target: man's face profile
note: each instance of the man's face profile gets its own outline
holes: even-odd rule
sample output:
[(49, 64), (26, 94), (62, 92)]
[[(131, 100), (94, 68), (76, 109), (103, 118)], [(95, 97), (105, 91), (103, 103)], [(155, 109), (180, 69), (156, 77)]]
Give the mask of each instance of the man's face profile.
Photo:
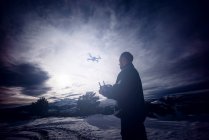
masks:
[(124, 67), (128, 62), (126, 58), (121, 56), (119, 60), (120, 69), (123, 69)]

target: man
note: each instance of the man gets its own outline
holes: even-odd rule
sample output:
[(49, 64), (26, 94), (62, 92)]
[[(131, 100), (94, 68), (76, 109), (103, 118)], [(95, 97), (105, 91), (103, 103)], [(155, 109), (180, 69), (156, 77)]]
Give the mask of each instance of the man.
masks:
[(144, 125), (144, 121), (146, 116), (145, 111), (145, 105), (143, 92), (141, 80), (139, 75), (137, 71), (132, 63), (133, 59), (133, 55), (131, 53), (127, 52), (123, 52), (120, 57), (120, 60), (119, 58), (121, 72), (118, 75), (116, 82), (113, 86), (104, 86), (100, 87), (99, 93), (107, 97), (108, 98), (116, 100), (118, 105), (119, 110), (116, 116), (120, 118), (121, 120), (121, 135), (123, 140), (146, 140), (146, 133)]

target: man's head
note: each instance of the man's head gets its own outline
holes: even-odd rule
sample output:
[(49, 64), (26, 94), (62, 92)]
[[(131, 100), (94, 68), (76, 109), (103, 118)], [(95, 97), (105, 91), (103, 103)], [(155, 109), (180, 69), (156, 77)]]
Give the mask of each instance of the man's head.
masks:
[(119, 62), (120, 62), (119, 66), (120, 64), (120, 69), (122, 69), (128, 64), (132, 63), (133, 59), (133, 55), (129, 52), (123, 52), (120, 56)]

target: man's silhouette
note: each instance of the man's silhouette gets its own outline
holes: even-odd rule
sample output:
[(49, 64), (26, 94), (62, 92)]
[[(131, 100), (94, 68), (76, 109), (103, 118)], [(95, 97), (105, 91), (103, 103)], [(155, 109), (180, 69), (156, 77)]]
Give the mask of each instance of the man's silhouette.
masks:
[(118, 109), (119, 109), (116, 115), (118, 117), (121, 119), (121, 135), (123, 140), (145, 140), (147, 139), (144, 124), (145, 116), (146, 118), (145, 111), (145, 105), (143, 92), (141, 80), (139, 75), (137, 71), (132, 63), (133, 59), (133, 55), (131, 53), (127, 52), (123, 52), (120, 57), (119, 61), (120, 63), (120, 67), (121, 71), (118, 75), (116, 82), (112, 87), (102, 86), (99, 91), (100, 93), (108, 98), (116, 100), (118, 105)]

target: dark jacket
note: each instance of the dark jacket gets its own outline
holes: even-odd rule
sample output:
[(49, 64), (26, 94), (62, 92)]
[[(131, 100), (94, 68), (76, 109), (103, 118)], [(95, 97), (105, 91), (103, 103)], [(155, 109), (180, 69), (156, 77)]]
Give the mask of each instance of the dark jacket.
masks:
[(131, 62), (130, 64), (126, 65), (121, 71), (118, 75), (116, 82), (113, 86), (112, 89), (112, 93), (108, 95), (110, 96), (107, 98), (110, 98), (116, 100), (118, 104), (118, 107), (120, 111), (120, 117), (121, 119), (126, 118), (136, 121), (144, 122), (145, 118), (145, 105), (143, 92), (141, 80), (139, 74)]

